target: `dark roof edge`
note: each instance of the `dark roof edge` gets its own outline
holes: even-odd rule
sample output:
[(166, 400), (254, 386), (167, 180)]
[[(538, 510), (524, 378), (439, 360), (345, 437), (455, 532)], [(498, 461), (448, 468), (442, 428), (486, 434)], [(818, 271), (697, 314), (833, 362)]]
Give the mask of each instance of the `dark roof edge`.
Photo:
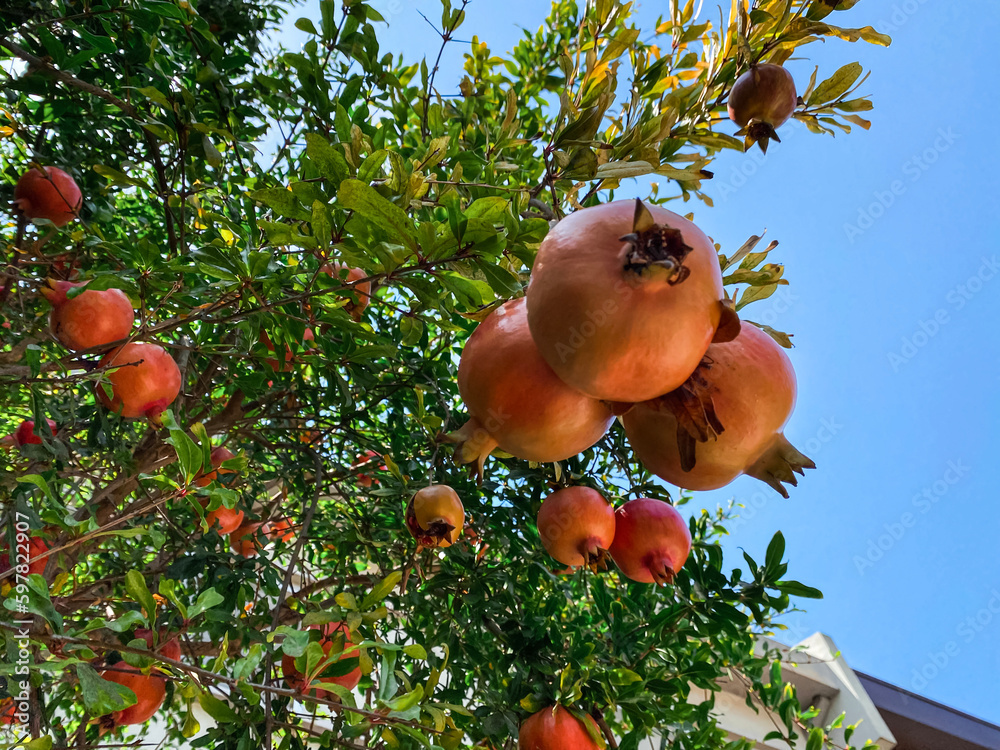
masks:
[(977, 724), (1000, 733), (1000, 726), (983, 719), (964, 712), (901, 687), (854, 669), (856, 675), (863, 681), (871, 682), (892, 691), (906, 696), (916, 701), (936, 707), (953, 715), (957, 718)]

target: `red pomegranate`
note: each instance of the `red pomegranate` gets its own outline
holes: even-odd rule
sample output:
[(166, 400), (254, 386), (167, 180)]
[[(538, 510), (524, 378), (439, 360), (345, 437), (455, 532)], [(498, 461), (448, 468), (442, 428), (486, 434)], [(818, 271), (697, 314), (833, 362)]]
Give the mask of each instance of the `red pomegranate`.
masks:
[(361, 281), (367, 277), (367, 273), (361, 269), (351, 267), (338, 262), (331, 264), (327, 263), (322, 266), (321, 271), (344, 282), (357, 301), (350, 299), (343, 308), (356, 320), (360, 320), (371, 299), (371, 281)]
[(287, 544), (295, 538), (295, 530), (290, 520), (287, 517), (266, 523), (263, 530), (268, 539), (272, 541), (280, 541)]
[(106, 729), (129, 725), (143, 724), (149, 720), (163, 704), (166, 694), (166, 681), (159, 671), (147, 675), (123, 661), (104, 671), (100, 674), (104, 679), (127, 688), (135, 694), (137, 702), (131, 706), (102, 718), (102, 726)]
[[(12, 437), (14, 447), (21, 447), (25, 445), (41, 445), (43, 441), (42, 437), (35, 428), (35, 420), (25, 420), (17, 428)], [(45, 419), (54, 437), (57, 433), (56, 423), (50, 419)]]
[[(265, 359), (265, 363), (276, 372), (291, 372), (294, 368), (295, 355), (290, 346), (286, 345), (285, 350), (284, 364), (280, 363), (277, 359), (271, 358)], [(260, 331), (260, 340), (270, 352), (274, 353), (275, 349), (269, 336), (265, 331)], [(306, 343), (315, 340), (313, 329), (307, 327), (304, 332), (303, 337), (303, 345), (305, 348)]]
[(432, 485), (419, 490), (410, 501), (406, 509), (405, 520), (407, 527), (420, 546), (430, 548), (452, 546), (461, 534), (465, 520), (464, 507), (457, 493), (448, 485)]
[(237, 473), (230, 469), (224, 468), (220, 468), (224, 462), (228, 461), (236, 457), (233, 453), (224, 447), (220, 446), (212, 450), (210, 456), (210, 460), (213, 470), (194, 479), (194, 483), (200, 487), (205, 487), (217, 480), (219, 475), (232, 474)]
[(458, 443), (456, 458), (460, 463), (474, 463), (477, 476), (481, 478), (485, 460), (496, 447), (521, 459), (542, 463), (564, 460), (593, 446), (606, 432), (614, 417), (609, 406), (566, 385), (543, 359), (531, 336), (525, 299), (521, 298), (506, 303), (491, 313), (473, 332), (463, 350), (458, 375), (459, 391), (471, 415), (469, 421), (448, 439)]
[(538, 513), (537, 526), (543, 546), (552, 557), (567, 566), (597, 565), (601, 563), (615, 536), (616, 522), (614, 507), (595, 489), (579, 486), (558, 490), (545, 499)]
[[(349, 690), (353, 690), (361, 680), (361, 670), (359, 666), (342, 676), (323, 676), (323, 672), (329, 665), (309, 679), (295, 665), (296, 658), (284, 653), (282, 657), (282, 673), (288, 686), (311, 697), (333, 700), (337, 699), (336, 693), (322, 688), (310, 688), (314, 685), (325, 682), (339, 685)], [(315, 624), (308, 629), (321, 629), (320, 643), (324, 653), (328, 655), (333, 651), (340, 654), (335, 661), (358, 658), (358, 650), (352, 647), (357, 645), (346, 624), (339, 622), (319, 626)]]
[(108, 409), (126, 418), (146, 417), (158, 424), (160, 414), (172, 403), (180, 392), (181, 376), (177, 364), (162, 347), (149, 343), (130, 343), (109, 352), (100, 362), (101, 367), (117, 366), (118, 369), (106, 374), (112, 388), (113, 397), (109, 399), (100, 383), (96, 387), (97, 398)]
[(14, 204), (28, 220), (47, 219), (58, 227), (64, 226), (76, 218), (82, 205), (82, 193), (72, 177), (61, 169), (49, 166), (43, 169), (39, 167), (33, 168), (23, 174), (17, 182), (14, 192)]
[(527, 315), (531, 334), (542, 356), (563, 381), (595, 399), (631, 403), (650, 399), (677, 388), (692, 374), (713, 338), (733, 338), (739, 325), (734, 312), (724, 304), (720, 264), (712, 241), (692, 222), (657, 206), (646, 206), (640, 201), (619, 201), (577, 211), (561, 221), (545, 238), (535, 260), (527, 293)]
[(245, 515), (243, 511), (235, 508), (228, 508), (223, 505), (212, 511), (207, 512), (205, 516), (205, 520), (209, 528), (214, 530), (221, 535), (231, 534), (237, 530), (243, 522)]
[[(48, 552), (50, 548), (47, 542), (39, 536), (33, 534), (29, 537), (27, 553), (27, 575), (34, 574), (43, 575), (49, 560)], [(0, 556), (0, 573), (6, 573), (11, 567), (10, 556), (6, 544), (3, 545), (5, 550)], [(15, 559), (21, 556), (15, 555)]]
[[(374, 463), (371, 459), (378, 459), (382, 456), (374, 451), (369, 450), (355, 459), (355, 463), (352, 469), (361, 466), (366, 466)], [(356, 483), (360, 486), (368, 488), (380, 482), (373, 474), (367, 473), (361, 473), (357, 475)], [(380, 464), (377, 470), (382, 471), (387, 469), (386, 464)]]
[(255, 557), (261, 548), (261, 542), (257, 539), (258, 533), (262, 526), (262, 522), (250, 522), (241, 526), (230, 534), (230, 544), (233, 552), (247, 558)]
[(13, 698), (7, 697), (0, 701), (0, 725), (9, 726), (18, 723), (18, 708), (16, 703)]
[(104, 347), (129, 337), (134, 321), (134, 313), (132, 303), (126, 295), (118, 289), (85, 290), (70, 299), (68, 292), (72, 289), (86, 286), (87, 282), (77, 283), (50, 279), (47, 286), (39, 290), (53, 306), (49, 319), (50, 330), (54, 338), (70, 350), (76, 351)]
[(679, 513), (669, 503), (649, 498), (637, 498), (626, 503), (617, 509), (615, 538), (609, 550), (611, 557), (624, 575), (632, 580), (644, 583), (670, 583), (686, 561), (691, 549), (691, 537), (687, 525)]
[(798, 99), (793, 78), (789, 72), (781, 66), (772, 64), (762, 64), (753, 67), (738, 78), (729, 96), (728, 110), (730, 119), (742, 128), (736, 135), (745, 135), (745, 149), (757, 143), (766, 154), (769, 138), (781, 142), (775, 131), (793, 115)]
[(688, 490), (707, 490), (723, 487), (743, 473), (762, 480), (787, 498), (787, 491), (781, 482), (797, 485), (795, 473), (802, 474), (805, 468), (815, 468), (815, 464), (791, 445), (781, 432), (794, 407), (796, 392), (795, 374), (786, 353), (771, 337), (753, 325), (745, 325), (734, 341), (710, 346), (703, 364), (680, 390), (635, 407), (622, 418), (626, 434), (638, 458), (651, 471), (671, 483)]
[(604, 744), (596, 722), (588, 715), (582, 713), (583, 721), (560, 704), (536, 712), (521, 724), (518, 740), (518, 750), (599, 750)]
[(157, 644), (154, 648), (154, 642), (153, 631), (147, 628), (137, 628), (134, 634), (134, 638), (144, 640), (151, 651), (165, 658), (175, 660), (180, 660), (182, 654), (179, 639), (177, 636), (170, 638), (166, 630), (162, 628), (158, 631)]

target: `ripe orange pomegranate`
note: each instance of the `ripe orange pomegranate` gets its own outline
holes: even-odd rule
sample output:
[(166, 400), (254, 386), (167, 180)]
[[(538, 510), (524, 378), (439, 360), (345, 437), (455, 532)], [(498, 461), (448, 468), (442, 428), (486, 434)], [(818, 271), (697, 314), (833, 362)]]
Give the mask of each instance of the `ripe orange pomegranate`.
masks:
[(168, 659), (177, 660), (181, 658), (181, 649), (179, 639), (177, 636), (168, 639), (168, 634), (165, 629), (161, 628), (158, 632), (157, 644), (154, 648), (154, 642), (153, 631), (147, 628), (137, 628), (134, 633), (134, 638), (145, 640), (150, 650)]
[(597, 750), (604, 745), (596, 722), (586, 713), (582, 722), (578, 717), (562, 706), (556, 705), (537, 712), (523, 722), (520, 728), (518, 740), (518, 750)]
[(126, 295), (118, 289), (86, 290), (69, 299), (67, 295), (72, 288), (86, 287), (87, 281), (79, 283), (50, 279), (47, 286), (39, 290), (53, 306), (49, 319), (50, 330), (53, 336), (68, 349), (76, 351), (107, 346), (128, 337), (134, 322), (134, 313), (132, 303)]
[(785, 68), (772, 64), (762, 64), (753, 67), (738, 78), (730, 94), (728, 106), (729, 118), (742, 128), (736, 135), (745, 135), (745, 149), (757, 143), (766, 154), (769, 138), (781, 142), (775, 130), (785, 123), (792, 115), (797, 105), (798, 99), (793, 78)]
[(14, 204), (28, 220), (47, 219), (60, 228), (76, 218), (82, 205), (82, 193), (72, 177), (62, 169), (50, 166), (43, 169), (39, 167), (33, 168), (23, 174), (17, 182), (14, 192)]
[(209, 528), (214, 528), (217, 533), (221, 535), (231, 534), (237, 530), (243, 522), (245, 515), (243, 511), (235, 508), (228, 508), (223, 505), (215, 510), (207, 512), (205, 516), (205, 520)]
[(263, 530), (268, 539), (272, 541), (279, 541), (287, 543), (295, 538), (295, 531), (291, 521), (286, 518), (266, 523)]
[(166, 694), (166, 681), (159, 671), (147, 675), (123, 661), (104, 671), (100, 674), (104, 679), (127, 688), (136, 695), (137, 702), (133, 705), (102, 718), (102, 726), (106, 729), (128, 725), (145, 724), (163, 704)]
[(537, 526), (543, 546), (552, 557), (567, 566), (597, 565), (603, 562), (605, 555), (615, 536), (616, 521), (614, 508), (599, 492), (588, 487), (577, 486), (558, 490), (545, 499), (538, 513)]
[(734, 341), (710, 346), (703, 364), (682, 388), (653, 401), (637, 405), (622, 418), (626, 434), (638, 458), (651, 471), (674, 485), (691, 490), (708, 490), (725, 486), (744, 473), (761, 480), (787, 498), (783, 482), (797, 485), (795, 473), (802, 474), (805, 468), (815, 468), (815, 464), (791, 445), (781, 432), (795, 404), (796, 386), (794, 370), (785, 352), (769, 335), (754, 326), (746, 324)]
[(224, 447), (218, 446), (211, 451), (210, 460), (213, 470), (198, 477), (193, 480), (196, 485), (200, 487), (205, 487), (217, 480), (219, 475), (230, 474), (235, 474), (236, 472), (230, 469), (224, 468), (220, 468), (224, 462), (228, 461), (236, 457), (233, 453)]
[[(351, 691), (359, 684), (361, 677), (361, 670), (358, 666), (346, 674), (335, 676), (321, 676), (329, 664), (319, 674), (305, 675), (295, 665), (296, 659), (285, 653), (282, 657), (282, 674), (288, 686), (311, 697), (336, 700), (337, 696), (335, 692), (311, 686), (324, 682), (337, 684)], [(340, 652), (340, 656), (336, 658), (337, 662), (358, 657), (358, 650), (352, 647), (357, 643), (353, 638), (346, 624), (341, 622), (332, 622), (322, 626), (314, 625), (308, 629), (321, 629), (320, 643), (324, 653), (328, 655), (335, 648)]]
[[(15, 431), (12, 437), (12, 442), (15, 447), (21, 447), (25, 445), (41, 445), (43, 441), (41, 436), (35, 428), (35, 420), (24, 420)], [(45, 419), (54, 437), (57, 433), (56, 423), (50, 419)]]
[(127, 418), (145, 417), (158, 424), (160, 414), (171, 404), (180, 392), (181, 376), (177, 364), (162, 347), (149, 343), (130, 343), (109, 352), (100, 362), (101, 367), (117, 366), (119, 368), (106, 375), (112, 387), (113, 397), (109, 399), (100, 383), (96, 388), (97, 398), (106, 408)]
[(355, 320), (360, 320), (371, 299), (371, 281), (361, 281), (367, 277), (367, 273), (361, 269), (351, 267), (338, 262), (331, 264), (327, 263), (322, 266), (321, 271), (333, 277), (343, 280), (357, 299), (348, 301), (344, 308)]
[(527, 315), (531, 334), (542, 356), (563, 381), (593, 398), (614, 402), (637, 402), (657, 397), (680, 386), (695, 369), (714, 337), (731, 338), (739, 328), (735, 313), (724, 304), (720, 264), (713, 243), (697, 226), (680, 216), (657, 206), (646, 206), (640, 201), (619, 201), (577, 211), (561, 221), (545, 238), (535, 260), (527, 293)]
[(617, 509), (615, 538), (609, 550), (611, 557), (624, 575), (635, 581), (646, 583), (670, 583), (686, 561), (691, 549), (691, 537), (687, 525), (679, 513), (669, 503), (649, 498), (637, 498), (626, 503)]
[(230, 534), (230, 542), (232, 551), (246, 558), (254, 557), (261, 550), (261, 544), (257, 537), (258, 532), (263, 524), (260, 522), (250, 522), (241, 526)]
[[(25, 574), (43, 574), (49, 560), (48, 552), (50, 548), (45, 540), (33, 532), (28, 540), (27, 551), (27, 570)], [(4, 551), (0, 556), (0, 573), (6, 572), (11, 569), (10, 555), (6, 543), (4, 543)], [(15, 559), (21, 558), (21, 554), (16, 554)], [(20, 552), (24, 551), (22, 546)]]
[(606, 432), (614, 416), (607, 405), (566, 385), (546, 363), (531, 337), (525, 300), (521, 298), (506, 303), (492, 312), (475, 330), (464, 347), (458, 373), (458, 388), (471, 416), (467, 423), (448, 438), (457, 443), (456, 458), (460, 463), (472, 463), (480, 480), (486, 459), (496, 447), (519, 458), (540, 463), (564, 460), (593, 446)]
[(465, 514), (463, 504), (455, 491), (447, 485), (432, 485), (419, 490), (410, 501), (406, 509), (405, 520), (407, 527), (420, 546), (429, 548), (448, 547), (455, 543), (460, 535), (464, 526)]

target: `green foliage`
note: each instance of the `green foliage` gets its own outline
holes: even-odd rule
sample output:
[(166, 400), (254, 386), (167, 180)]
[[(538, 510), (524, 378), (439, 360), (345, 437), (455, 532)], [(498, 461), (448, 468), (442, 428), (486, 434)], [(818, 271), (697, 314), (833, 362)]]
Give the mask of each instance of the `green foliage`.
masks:
[[(780, 737), (808, 736), (808, 748), (830, 747), (830, 728), (816, 728), (781, 676), (776, 654), (754, 651), (756, 637), (775, 629), (792, 596), (817, 597), (820, 592), (785, 577), (784, 541), (777, 535), (759, 565), (727, 569), (719, 544), (732, 510), (690, 514), (694, 553), (671, 587), (631, 584), (617, 573), (558, 575), (541, 547), (534, 519), (543, 496), (562, 483), (592, 483), (617, 502), (640, 495), (671, 498), (632, 457), (617, 426), (594, 450), (554, 466), (493, 457), (481, 488), (453, 463), (439, 436), (463, 423), (454, 377), (462, 344), (493, 304), (520, 295), (549, 222), (627, 189), (633, 177), (655, 175), (651, 202), (699, 200), (714, 156), (743, 145), (722, 127), (729, 88), (752, 62), (783, 62), (809, 42), (828, 37), (888, 44), (876, 31), (829, 25), (856, 2), (769, 0), (734, 2), (731, 18), (694, 17), (694, 1), (674, 2), (654, 28), (638, 28), (631, 3), (555, 1), (549, 19), (502, 57), (472, 36), (457, 94), (443, 94), (434, 60), (412, 63), (379, 49), (379, 15), (367, 2), (320, 0), (321, 21), (295, 23), (310, 38), (299, 52), (263, 53), (286, 4), (235, 0), (18, 1), (3, 17), (0, 199), (9, 204), (14, 183), (31, 162), (59, 166), (73, 174), (85, 197), (80, 220), (52, 233), (12, 214), (2, 227), (7, 266), (1, 290), (0, 430), (11, 432), (25, 418), (56, 420), (58, 435), (2, 457), (7, 529), (20, 516), (56, 550), (46, 572), (10, 592), (6, 607), (33, 616), (31, 681), (40, 718), (34, 731), (61, 746), (99, 742), (94, 718), (132, 700), (98, 675), (108, 656), (154, 665), (135, 626), (182, 634), (184, 663), (155, 665), (171, 684), (163, 715), (170, 746), (225, 747), (510, 747), (525, 716), (555, 701), (603, 717), (622, 749), (659, 734), (672, 749), (732, 748), (712, 714), (720, 680), (738, 680), (754, 706), (774, 713)], [(102, 377), (95, 354), (69, 354), (50, 338), (39, 288), (46, 277), (91, 279), (91, 288), (121, 287), (138, 307), (136, 337), (165, 345), (180, 365), (184, 386), (160, 428), (110, 415), (94, 402)], [(451, 484), (464, 500), (469, 523), (460, 542), (445, 551), (415, 551), (402, 512), (412, 493), (431, 482)], [(853, 62), (805, 90), (796, 116), (816, 132), (866, 127), (861, 66)], [(737, 309), (768, 296), (787, 281), (755, 237), (722, 262)], [(248, 523), (289, 518), (295, 535), (285, 540), (252, 531), (260, 553), (246, 559), (202, 522), (207, 508), (242, 509)], [(361, 668), (360, 692), (324, 684), (339, 700), (296, 702), (280, 671), (286, 655), (322, 681)], [(337, 261), (360, 269), (374, 288), (368, 309), (357, 315), (363, 296), (326, 265)], [(346, 622), (355, 644), (324, 652), (311, 625)], [(467, 34), (464, 9), (443, 0), (441, 45)], [(203, 488), (196, 481), (209, 467), (210, 440), (240, 455)], [(13, 626), (4, 626), (8, 654), (18, 653)], [(204, 713), (217, 725), (198, 734)], [(766, 330), (787, 347), (788, 334)]]

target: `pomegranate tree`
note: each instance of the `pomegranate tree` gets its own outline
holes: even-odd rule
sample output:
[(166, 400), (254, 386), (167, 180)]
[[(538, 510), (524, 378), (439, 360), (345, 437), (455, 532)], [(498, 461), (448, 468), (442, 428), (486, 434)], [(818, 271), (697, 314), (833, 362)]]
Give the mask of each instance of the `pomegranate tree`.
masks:
[(576, 715), (560, 705), (556, 705), (537, 712), (524, 721), (520, 728), (518, 739), (518, 750), (597, 750), (606, 746), (595, 721), (587, 714)]
[(729, 96), (728, 111), (730, 119), (742, 128), (736, 135), (744, 135), (746, 149), (757, 143), (765, 154), (770, 139), (780, 142), (776, 130), (792, 116), (797, 105), (798, 99), (793, 78), (787, 70), (779, 65), (761, 64), (752, 67), (737, 80)]
[(471, 415), (469, 421), (449, 438), (458, 443), (456, 455), (460, 463), (474, 463), (477, 476), (481, 477), (486, 458), (496, 447), (519, 458), (537, 462), (561, 461), (590, 448), (604, 435), (614, 416), (606, 404), (587, 396), (564, 383), (543, 359), (531, 336), (525, 299), (521, 298), (506, 303), (491, 313), (473, 332), (463, 350), (458, 375), (459, 391)]
[(117, 367), (106, 375), (112, 391), (110, 399), (101, 383), (96, 386), (97, 398), (106, 408), (126, 418), (137, 418), (146, 417), (155, 422), (159, 422), (159, 417), (180, 393), (181, 377), (177, 364), (161, 346), (149, 343), (129, 343), (108, 353), (99, 363), (102, 368)]
[(35, 167), (24, 173), (17, 182), (14, 192), (14, 205), (28, 220), (47, 219), (58, 227), (64, 226), (76, 218), (82, 205), (82, 193), (72, 177), (65, 171), (56, 167)]
[(134, 313), (132, 303), (126, 295), (119, 289), (85, 290), (70, 298), (70, 290), (87, 286), (87, 282), (70, 282), (50, 279), (47, 286), (39, 290), (53, 306), (49, 319), (50, 330), (54, 338), (70, 350), (77, 351), (89, 349), (104, 348), (129, 336), (134, 322)]
[(601, 564), (615, 536), (616, 524), (614, 507), (595, 489), (580, 486), (558, 490), (545, 499), (538, 513), (537, 526), (543, 546), (552, 557), (567, 566), (597, 565)]
[(131, 706), (103, 717), (100, 723), (106, 731), (121, 726), (144, 724), (160, 709), (166, 697), (166, 682), (161, 673), (155, 670), (149, 674), (144, 674), (141, 670), (122, 661), (103, 671), (101, 675), (104, 679), (129, 689), (135, 694), (137, 702)]
[(720, 340), (735, 336), (739, 321), (724, 303), (720, 264), (713, 243), (695, 224), (659, 206), (646, 206), (640, 201), (619, 201), (577, 211), (564, 219), (546, 236), (535, 259), (527, 292), (527, 315), (531, 333), (543, 358), (565, 383), (594, 398), (615, 402), (638, 402), (659, 396), (680, 386), (695, 369), (714, 337)]
[(362, 673), (360, 667), (356, 667), (346, 674), (329, 676), (322, 674), (331, 664), (348, 659), (358, 659), (357, 643), (353, 638), (347, 624), (340, 622), (332, 622), (322, 626), (314, 625), (309, 629), (321, 630), (321, 637), (319, 642), (327, 659), (322, 662), (319, 671), (307, 675), (295, 664), (298, 660), (304, 669), (306, 656), (297, 659), (287, 654), (282, 655), (282, 673), (288, 686), (311, 697), (336, 700), (337, 693), (313, 686), (319, 683), (332, 683), (350, 690), (354, 689), (360, 681)]
[(405, 511), (405, 524), (420, 546), (429, 548), (448, 547), (455, 543), (462, 532), (465, 520), (464, 507), (457, 493), (448, 485), (431, 485), (418, 491), (410, 501)]
[(796, 474), (816, 465), (791, 445), (781, 432), (793, 410), (796, 394), (795, 374), (786, 353), (771, 337), (753, 325), (744, 326), (735, 341), (711, 345), (704, 362), (681, 389), (635, 407), (622, 418), (626, 434), (639, 460), (651, 471), (671, 483), (688, 490), (709, 490), (725, 486), (744, 473), (759, 479), (787, 498), (787, 491), (782, 483), (797, 484)]
[(632, 580), (644, 583), (670, 584), (689, 556), (691, 545), (691, 536), (687, 525), (679, 513), (668, 503), (652, 498), (637, 498), (626, 503), (617, 509), (615, 539), (609, 550), (611, 557), (624, 575)]
[(229, 540), (232, 551), (246, 558), (255, 557), (261, 548), (261, 542), (258, 538), (258, 532), (264, 524), (261, 522), (249, 522), (242, 525), (230, 534)]

